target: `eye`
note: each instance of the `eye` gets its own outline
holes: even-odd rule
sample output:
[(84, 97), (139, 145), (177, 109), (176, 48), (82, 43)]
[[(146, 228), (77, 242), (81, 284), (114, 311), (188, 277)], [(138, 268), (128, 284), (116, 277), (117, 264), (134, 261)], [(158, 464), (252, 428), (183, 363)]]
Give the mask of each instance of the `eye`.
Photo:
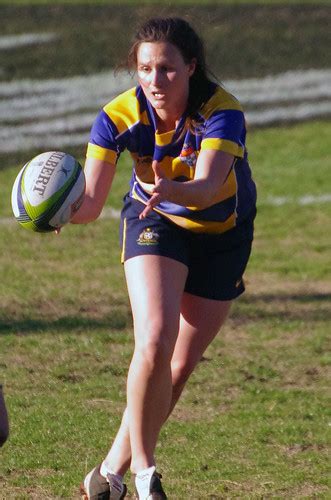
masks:
[(139, 71), (145, 72), (149, 72), (150, 70), (149, 66), (143, 65), (141, 65), (138, 67)]

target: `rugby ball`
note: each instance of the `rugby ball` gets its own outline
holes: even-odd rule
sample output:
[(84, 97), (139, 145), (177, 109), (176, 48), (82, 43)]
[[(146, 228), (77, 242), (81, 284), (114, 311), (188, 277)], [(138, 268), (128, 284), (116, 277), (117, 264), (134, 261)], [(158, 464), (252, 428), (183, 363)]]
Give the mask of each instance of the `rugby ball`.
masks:
[(53, 151), (40, 154), (24, 165), (16, 177), (12, 191), (11, 202), (14, 215), (19, 224), (28, 229), (39, 232), (48, 232), (53, 231), (68, 223), (80, 206), (83, 200), (85, 191), (85, 175), (79, 162), (72, 156), (63, 152)]

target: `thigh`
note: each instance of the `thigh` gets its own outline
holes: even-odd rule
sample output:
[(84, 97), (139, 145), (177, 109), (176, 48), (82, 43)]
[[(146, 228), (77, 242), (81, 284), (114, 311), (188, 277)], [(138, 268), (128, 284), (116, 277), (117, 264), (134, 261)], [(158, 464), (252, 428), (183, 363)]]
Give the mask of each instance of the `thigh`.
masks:
[(134, 322), (134, 329), (136, 342), (149, 342), (153, 339), (156, 343), (161, 335), (173, 346), (178, 334), (181, 302), (187, 276), (187, 266), (182, 263), (167, 257), (156, 255), (140, 255), (127, 260), (124, 265), (127, 284)]

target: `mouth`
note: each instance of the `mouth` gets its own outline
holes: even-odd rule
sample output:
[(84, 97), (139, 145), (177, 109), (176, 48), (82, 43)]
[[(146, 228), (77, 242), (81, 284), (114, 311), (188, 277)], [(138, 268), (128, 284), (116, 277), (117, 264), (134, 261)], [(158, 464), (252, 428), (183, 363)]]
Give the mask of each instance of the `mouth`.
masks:
[(158, 99), (162, 99), (166, 96), (165, 95), (164, 93), (156, 92), (152, 92), (153, 97), (158, 100)]

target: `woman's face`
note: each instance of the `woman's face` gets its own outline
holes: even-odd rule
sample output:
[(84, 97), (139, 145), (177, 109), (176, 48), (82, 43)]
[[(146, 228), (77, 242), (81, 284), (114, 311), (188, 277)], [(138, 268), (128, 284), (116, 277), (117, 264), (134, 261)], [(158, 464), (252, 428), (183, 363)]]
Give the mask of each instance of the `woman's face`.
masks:
[(195, 67), (194, 59), (190, 64), (186, 64), (180, 51), (172, 44), (168, 42), (144, 42), (139, 45), (137, 56), (137, 67), (138, 79), (147, 99), (148, 99), (160, 117), (164, 115), (175, 116), (179, 117), (185, 111), (187, 104), (189, 92), (189, 78), (194, 73)]

